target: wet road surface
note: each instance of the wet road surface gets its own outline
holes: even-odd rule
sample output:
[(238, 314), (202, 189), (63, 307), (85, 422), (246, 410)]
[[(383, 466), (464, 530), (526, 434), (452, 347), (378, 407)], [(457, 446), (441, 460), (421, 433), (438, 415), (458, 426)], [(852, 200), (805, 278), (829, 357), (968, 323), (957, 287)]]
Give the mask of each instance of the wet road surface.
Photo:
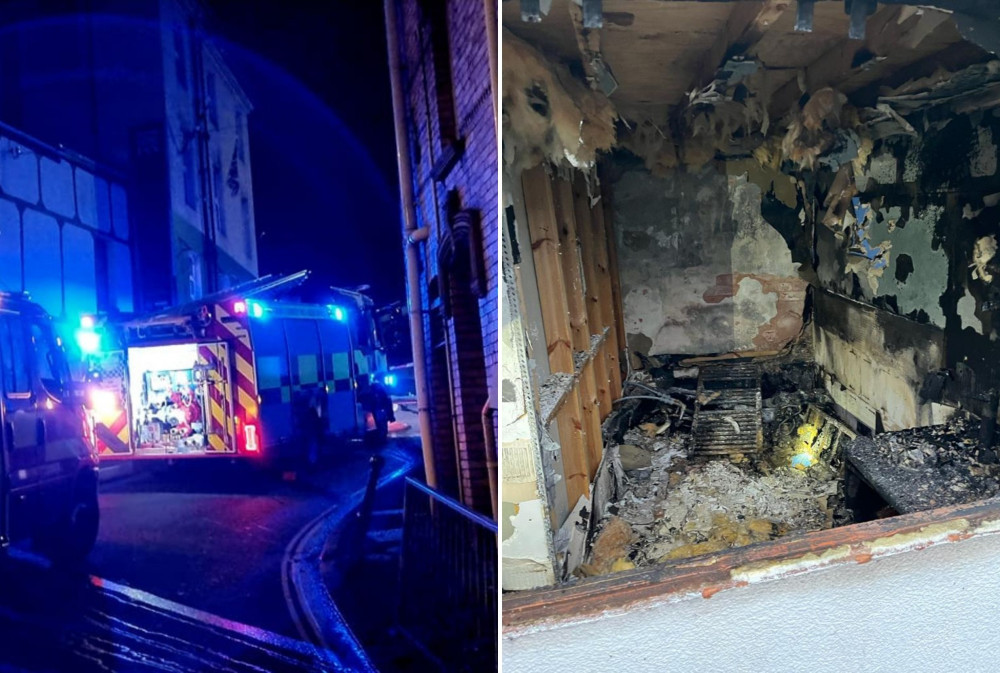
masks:
[[(49, 568), (43, 561), (17, 550), (0, 562), (0, 670), (193, 671), (344, 670), (339, 656), (302, 641), (282, 586), (282, 564), (288, 544), (300, 529), (321, 514), (354, 500), (367, 479), (369, 451), (356, 448), (339, 454), (335, 462), (314, 473), (299, 472), (293, 482), (278, 475), (224, 462), (178, 464), (168, 469), (146, 470), (101, 487), (101, 535), (85, 569), (73, 574)], [(398, 441), (381, 450), (388, 468), (410, 460), (419, 452), (410, 441)]]

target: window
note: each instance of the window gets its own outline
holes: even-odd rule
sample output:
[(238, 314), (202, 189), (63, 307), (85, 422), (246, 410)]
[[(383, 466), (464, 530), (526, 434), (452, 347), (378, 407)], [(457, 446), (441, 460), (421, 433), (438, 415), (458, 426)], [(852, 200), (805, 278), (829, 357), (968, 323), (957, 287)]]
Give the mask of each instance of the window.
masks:
[(48, 393), (56, 397), (61, 397), (65, 391), (65, 386), (68, 381), (68, 367), (61, 351), (56, 345), (51, 326), (40, 322), (36, 319), (32, 321), (31, 328), (32, 343), (34, 348), (36, 372), (42, 385)]
[(452, 147), (457, 139), (457, 128), (451, 67), (447, 12), (448, 4), (445, 0), (421, 0), (420, 5), (423, 16), (425, 34), (429, 33), (429, 47), (432, 54), (437, 117), (439, 125), (439, 142), (442, 150)]
[(194, 138), (187, 140), (183, 153), (183, 171), (185, 203), (192, 209), (197, 209), (197, 190), (194, 160)]
[(241, 206), (244, 234), (245, 255), (250, 260), (253, 256), (253, 247), (254, 229), (252, 219), (252, 215), (248, 198), (244, 196), (241, 200)]
[(206, 100), (209, 120), (215, 130), (219, 129), (217, 98), (217, 93), (215, 75), (213, 72), (207, 72), (206, 77), (207, 101)]
[(0, 364), (2, 364), (2, 382), (5, 393), (8, 397), (17, 397), (29, 395), (31, 391), (30, 374), (28, 362), (28, 355), (20, 316), (12, 314), (0, 315)]
[(176, 76), (178, 82), (182, 88), (187, 88), (187, 65), (185, 55), (185, 38), (181, 27), (175, 27), (173, 37), (174, 43)]
[(202, 263), (201, 257), (197, 252), (188, 250), (185, 254), (186, 261), (189, 270), (188, 279), (188, 299), (195, 299), (200, 298), (203, 294)]

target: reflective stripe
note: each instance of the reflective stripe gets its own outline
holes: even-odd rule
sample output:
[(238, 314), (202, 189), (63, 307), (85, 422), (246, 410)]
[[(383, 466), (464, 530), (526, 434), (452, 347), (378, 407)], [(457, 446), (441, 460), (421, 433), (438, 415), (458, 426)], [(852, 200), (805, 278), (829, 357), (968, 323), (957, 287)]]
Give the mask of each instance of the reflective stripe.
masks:
[(255, 379), (255, 373), (253, 368), (250, 363), (239, 354), (237, 354), (235, 359), (237, 372), (247, 379), (252, 384)]
[(237, 399), (239, 406), (244, 409), (247, 419), (255, 419), (257, 416), (257, 405), (256, 398), (252, 396), (241, 386), (238, 391), (238, 395)]
[(299, 385), (306, 385), (317, 384), (319, 381), (319, 366), (318, 355), (314, 354), (306, 354), (297, 356), (298, 381)]

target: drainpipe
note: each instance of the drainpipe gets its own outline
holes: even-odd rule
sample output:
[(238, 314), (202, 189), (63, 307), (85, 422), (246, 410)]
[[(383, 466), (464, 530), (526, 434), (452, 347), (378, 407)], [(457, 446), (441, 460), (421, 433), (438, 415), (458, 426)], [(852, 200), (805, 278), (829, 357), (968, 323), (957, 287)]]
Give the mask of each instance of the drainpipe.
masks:
[(498, 521), (497, 459), (496, 447), (493, 430), (493, 422), (495, 411), (491, 405), (491, 400), (487, 399), (481, 413), (481, 417), (484, 435), (484, 443), (493, 517), (494, 521)]
[(411, 160), (407, 135), (398, 39), (396, 10), (394, 0), (384, 0), (386, 35), (396, 141), (399, 184), (406, 242), (405, 251), (407, 273), (408, 305), (420, 434), (426, 481), (429, 487), (436, 488), (437, 484), (429, 414), (422, 304), (420, 291), (419, 254), (416, 242), (421, 236), (414, 233), (418, 230), (412, 183)]
[(488, 55), (491, 79), (491, 87), (493, 100), (495, 129), (499, 132), (498, 119), (498, 71), (497, 60), (498, 56), (497, 39), (498, 22), (497, 17), (497, 0), (484, 0), (486, 32), (488, 49)]
[(215, 226), (215, 201), (209, 132), (208, 124), (206, 84), (205, 77), (203, 51), (203, 40), (201, 36), (200, 17), (191, 16), (188, 23), (189, 39), (189, 47), (191, 54), (191, 84), (195, 105), (195, 132), (198, 145), (199, 167), (201, 187), (202, 217), (204, 229), (203, 243), (204, 247), (205, 276), (201, 290), (203, 296), (213, 294), (218, 288), (218, 256)]

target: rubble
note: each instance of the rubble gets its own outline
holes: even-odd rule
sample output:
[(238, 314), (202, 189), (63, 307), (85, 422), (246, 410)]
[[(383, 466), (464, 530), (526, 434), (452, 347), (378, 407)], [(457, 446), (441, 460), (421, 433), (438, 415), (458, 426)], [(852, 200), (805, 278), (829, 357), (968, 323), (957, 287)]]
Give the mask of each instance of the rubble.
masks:
[(845, 447), (845, 457), (853, 468), (898, 512), (905, 513), (949, 505), (962, 504), (997, 496), (1000, 491), (1000, 466), (993, 451), (979, 449), (979, 421), (956, 415), (948, 424), (880, 434), (872, 438), (860, 437)]
[[(598, 506), (608, 518), (594, 542), (589, 565), (580, 572), (593, 574), (694, 556), (779, 538), (790, 533), (822, 529), (850, 521), (850, 513), (844, 509), (841, 445), (855, 435), (820, 407), (828, 401), (815, 386), (817, 376), (813, 365), (784, 358), (762, 359), (760, 366), (765, 384), (762, 415), (766, 448), (758, 455), (737, 454), (724, 458), (696, 457), (690, 423), (681, 422), (678, 408), (655, 397), (660, 394), (687, 400), (696, 391), (677, 386), (669, 367), (662, 367), (655, 379), (647, 372), (636, 372), (628, 382), (630, 390), (649, 392), (649, 399), (631, 401), (636, 407), (613, 414), (605, 424), (621, 431), (609, 433), (618, 464), (624, 472), (623, 486), (611, 502)], [(623, 523), (630, 529), (629, 543), (623, 548)], [(620, 544), (610, 546), (609, 536)], [(623, 430), (621, 417), (629, 419)]]

